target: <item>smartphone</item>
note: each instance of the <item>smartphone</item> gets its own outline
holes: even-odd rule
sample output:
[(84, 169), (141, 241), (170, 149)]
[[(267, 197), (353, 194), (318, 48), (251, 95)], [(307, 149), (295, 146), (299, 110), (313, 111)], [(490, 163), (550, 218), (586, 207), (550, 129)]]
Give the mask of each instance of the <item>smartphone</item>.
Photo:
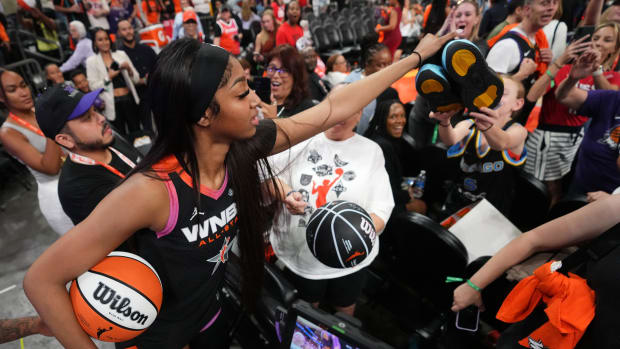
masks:
[(267, 103), (271, 103), (271, 82), (270, 78), (262, 77), (258, 77), (253, 80), (256, 93), (263, 102)]
[(587, 35), (593, 36), (592, 35), (594, 32), (594, 26), (581, 26), (576, 29), (571, 41), (572, 42), (573, 42)]
[(462, 330), (471, 332), (475, 332), (478, 330), (480, 309), (476, 306), (472, 305), (458, 312), (456, 316), (456, 328)]
[(120, 67), (119, 66), (118, 62), (115, 61), (114, 60), (110, 66), (110, 69), (115, 70), (119, 70)]

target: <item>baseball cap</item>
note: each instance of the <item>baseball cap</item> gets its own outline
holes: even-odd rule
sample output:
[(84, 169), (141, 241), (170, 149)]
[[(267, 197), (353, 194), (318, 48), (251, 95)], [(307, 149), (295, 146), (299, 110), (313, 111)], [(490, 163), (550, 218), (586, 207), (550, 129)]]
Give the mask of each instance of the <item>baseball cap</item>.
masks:
[(196, 13), (192, 10), (187, 10), (183, 12), (183, 23), (184, 23), (190, 20), (194, 20), (197, 24), (197, 21), (198, 23)]
[(87, 112), (103, 89), (101, 88), (85, 94), (77, 89), (70, 86), (55, 85), (43, 93), (35, 102), (35, 115), (39, 126), (46, 137), (53, 139), (68, 121), (78, 118)]

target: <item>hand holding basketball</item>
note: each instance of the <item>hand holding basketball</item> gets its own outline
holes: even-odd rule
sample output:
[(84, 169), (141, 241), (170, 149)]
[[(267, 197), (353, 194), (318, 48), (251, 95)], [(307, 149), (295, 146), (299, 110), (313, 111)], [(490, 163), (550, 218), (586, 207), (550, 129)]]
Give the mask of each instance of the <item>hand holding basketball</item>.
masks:
[(163, 295), (162, 286), (159, 277), (151, 265), (139, 256), (130, 253), (114, 251), (71, 283), (70, 296), (74, 312), (83, 330), (90, 336), (99, 340), (111, 342), (121, 342), (134, 338), (146, 330), (154, 321), (161, 307)]
[(377, 234), (371, 217), (366, 211), (355, 203), (337, 200), (328, 203), (318, 208), (310, 217), (306, 230), (306, 238), (310, 251), (321, 263), (334, 268), (347, 268), (356, 266), (367, 258), (376, 242)]

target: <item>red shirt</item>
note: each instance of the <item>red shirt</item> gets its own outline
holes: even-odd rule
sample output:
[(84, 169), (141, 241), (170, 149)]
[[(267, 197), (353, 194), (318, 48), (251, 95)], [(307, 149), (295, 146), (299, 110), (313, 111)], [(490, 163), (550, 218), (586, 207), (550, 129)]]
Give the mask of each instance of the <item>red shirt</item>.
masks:
[[(540, 115), (540, 125), (572, 126), (577, 127), (582, 126), (588, 119), (588, 117), (577, 115), (575, 110), (570, 109), (557, 101), (555, 97), (555, 90), (559, 84), (567, 78), (571, 69), (571, 65), (566, 65), (556, 74), (555, 81), (555, 87), (548, 90), (543, 99), (543, 103)], [(594, 80), (591, 75), (579, 81), (577, 85), (580, 89), (588, 91), (595, 90)], [(612, 84), (620, 86), (620, 72), (609, 71), (604, 73), (605, 78)]]
[(285, 13), (285, 6), (283, 3), (280, 7), (276, 1), (275, 1), (271, 3), (271, 6), (273, 10), (274, 14), (279, 22), (283, 22), (284, 21)]
[(282, 45), (287, 43), (295, 47), (297, 40), (304, 35), (303, 29), (299, 25), (291, 26), (288, 22), (284, 22), (278, 29), (276, 36), (276, 46)]

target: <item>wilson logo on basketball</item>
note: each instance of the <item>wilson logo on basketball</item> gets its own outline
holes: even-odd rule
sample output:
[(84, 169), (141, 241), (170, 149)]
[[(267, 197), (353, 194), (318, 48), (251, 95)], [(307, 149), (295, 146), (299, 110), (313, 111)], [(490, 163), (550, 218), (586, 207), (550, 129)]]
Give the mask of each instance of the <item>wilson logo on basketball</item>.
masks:
[(130, 299), (117, 294), (117, 292), (110, 287), (101, 282), (99, 282), (97, 287), (93, 293), (93, 298), (103, 304), (108, 305), (110, 309), (115, 311), (119, 314), (139, 324), (144, 325), (148, 319), (148, 316), (143, 314), (138, 311), (132, 309)]
[(373, 245), (374, 246), (375, 241), (376, 237), (376, 233), (374, 228), (372, 224), (365, 219), (364, 218), (360, 218), (360, 227), (370, 238)]

